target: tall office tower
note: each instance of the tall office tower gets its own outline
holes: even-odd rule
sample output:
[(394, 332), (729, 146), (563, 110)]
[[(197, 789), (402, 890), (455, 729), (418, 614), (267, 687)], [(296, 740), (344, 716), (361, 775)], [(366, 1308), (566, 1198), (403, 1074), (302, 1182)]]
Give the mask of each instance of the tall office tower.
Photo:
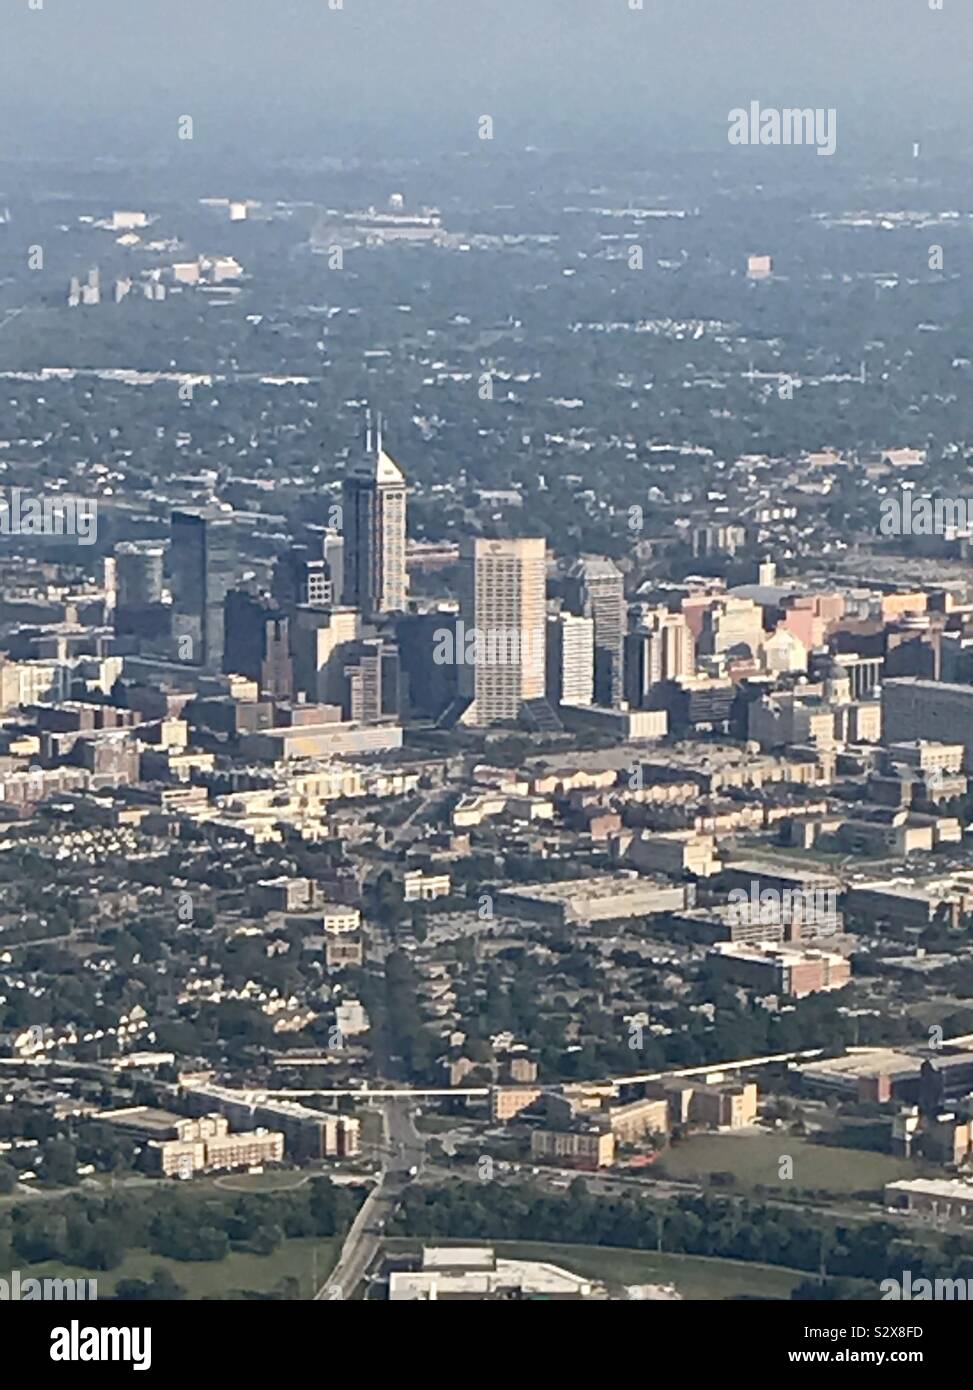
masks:
[(445, 632), (455, 636), (458, 619), (456, 612), (444, 610), (402, 615), (395, 623), (395, 636), (400, 658), (403, 706), (411, 718), (421, 717), (436, 720), (458, 700), (458, 663), (437, 661), (434, 656)]
[(179, 659), (217, 670), (222, 670), (224, 650), (224, 600), (235, 579), (236, 565), (236, 540), (233, 522), (225, 513), (205, 511), (174, 511), (171, 518), (172, 538), (170, 557), (173, 598), (173, 634)]
[(283, 612), (265, 598), (240, 590), (230, 590), (225, 597), (225, 645), (223, 668), (225, 673), (244, 676), (257, 682), (260, 695), (287, 700), (292, 697), (294, 686), (289, 637), (289, 619)]
[(592, 618), (578, 616), (567, 611), (547, 617), (546, 681), (548, 698), (553, 705), (578, 706), (591, 706), (594, 698), (594, 623)]
[(162, 541), (129, 541), (117, 543), (114, 550), (116, 569), (116, 606), (127, 608), (138, 608), (162, 602), (165, 546)]
[(343, 654), (346, 691), (342, 705), (344, 718), (363, 724), (372, 724), (396, 718), (399, 713), (399, 661), (398, 650), (394, 645), (380, 638), (355, 643), (345, 649)]
[(316, 605), (329, 604), (334, 601), (333, 586), (326, 560), (314, 554), (310, 547), (305, 545), (293, 545), (279, 557), (276, 564), (272, 584), (272, 592), (275, 599), (288, 614), (301, 605), (311, 604)]
[(595, 669), (595, 702), (600, 706), (617, 708), (622, 704), (624, 696), (624, 641), (627, 628), (627, 612), (624, 591), (624, 576), (610, 559), (594, 555), (583, 555), (572, 567), (567, 588), (576, 611), (594, 619)]
[(461, 639), (455, 645), (455, 654), (460, 663), (459, 693), (472, 701), (461, 715), (463, 723), (482, 726), (519, 720), (528, 701), (545, 701), (546, 585), (545, 540), (535, 538), (510, 540), (478, 539), (465, 543), (462, 550)]
[(344, 700), (345, 684), (343, 655), (347, 644), (356, 642), (360, 635), (360, 615), (356, 609), (349, 608), (301, 606), (297, 608), (291, 625), (290, 642), (296, 691), (310, 702), (341, 704)]
[(119, 542), (114, 552), (116, 596), (113, 618), (116, 634), (162, 644), (163, 651), (171, 634), (172, 611), (170, 605), (162, 603), (165, 545), (162, 541)]
[(406, 485), (404, 476), (398, 466), (382, 448), (381, 416), (373, 424), (370, 410), (367, 415), (364, 445), (361, 455), (348, 472), (343, 484), (344, 574), (343, 599), (346, 604), (357, 608), (366, 619), (384, 613), (405, 611), (407, 589), (406, 562)]
[(647, 611), (638, 630), (625, 637), (625, 680), (626, 698), (633, 708), (644, 708), (652, 686), (665, 681), (674, 681), (695, 676), (695, 645), (692, 632), (682, 613), (658, 608)]
[(322, 537), (322, 553), (327, 567), (332, 589), (332, 602), (337, 605), (342, 605), (344, 601), (344, 564), (345, 542), (342, 533), (329, 527)]

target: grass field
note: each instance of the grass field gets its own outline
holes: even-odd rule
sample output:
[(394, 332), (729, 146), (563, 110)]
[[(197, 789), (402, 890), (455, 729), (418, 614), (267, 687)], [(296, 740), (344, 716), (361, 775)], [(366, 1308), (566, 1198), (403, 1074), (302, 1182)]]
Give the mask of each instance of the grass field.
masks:
[(310, 1237), (283, 1241), (273, 1254), (266, 1256), (232, 1252), (225, 1260), (216, 1262), (182, 1262), (159, 1256), (145, 1250), (129, 1250), (119, 1268), (108, 1272), (98, 1272), (65, 1266), (56, 1261), (27, 1266), (21, 1271), (24, 1278), (97, 1278), (99, 1295), (111, 1295), (120, 1280), (131, 1278), (149, 1279), (157, 1268), (162, 1268), (186, 1290), (188, 1298), (224, 1297), (229, 1291), (268, 1292), (283, 1278), (290, 1276), (300, 1280), (302, 1298), (310, 1298), (315, 1248), (317, 1253), (317, 1275), (320, 1284), (333, 1267), (337, 1256), (336, 1243), (330, 1239)]
[(296, 1189), (311, 1181), (316, 1174), (309, 1174), (305, 1172), (284, 1170), (268, 1172), (260, 1174), (242, 1173), (230, 1174), (213, 1179), (212, 1184), (215, 1191), (252, 1193), (285, 1191)]
[[(749, 1189), (759, 1185), (779, 1187), (783, 1192), (817, 1190), (838, 1195), (881, 1188), (887, 1182), (901, 1178), (920, 1176), (923, 1170), (913, 1162), (882, 1153), (814, 1144), (801, 1137), (783, 1132), (776, 1134), (749, 1134), (697, 1135), (667, 1149), (657, 1165), (675, 1179), (697, 1179), (715, 1172), (734, 1173), (737, 1189)], [(793, 1178), (784, 1180), (779, 1176), (781, 1160), (785, 1155), (793, 1159)]]
[[(646, 1283), (672, 1284), (686, 1300), (724, 1300), (740, 1294), (787, 1300), (793, 1288), (808, 1276), (802, 1272), (759, 1264), (694, 1256), (580, 1245), (509, 1242), (491, 1242), (497, 1253), (507, 1258), (526, 1259), (556, 1264), (579, 1274), (615, 1285)], [(389, 1241), (388, 1245), (402, 1249), (415, 1248), (416, 1241)], [(456, 1242), (436, 1241), (444, 1245)]]

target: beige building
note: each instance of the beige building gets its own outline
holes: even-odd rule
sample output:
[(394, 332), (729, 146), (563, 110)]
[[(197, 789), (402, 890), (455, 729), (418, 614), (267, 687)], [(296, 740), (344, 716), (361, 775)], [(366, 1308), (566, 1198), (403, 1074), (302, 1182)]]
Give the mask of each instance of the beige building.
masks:
[(510, 1076), (513, 1081), (519, 1083), (531, 1083), (536, 1080), (538, 1073), (538, 1063), (527, 1056), (517, 1056), (512, 1058), (509, 1063)]
[(737, 942), (721, 942), (714, 945), (709, 954), (709, 960), (717, 966), (723, 978), (732, 983), (765, 993), (801, 998), (813, 993), (841, 989), (851, 980), (851, 963), (838, 952), (785, 948), (765, 941), (748, 945)]
[(148, 1141), (145, 1151), (149, 1164), (164, 1176), (186, 1178), (196, 1174), (261, 1165), (267, 1162), (281, 1162), (284, 1152), (284, 1137), (282, 1133), (260, 1128), (231, 1134), (227, 1119), (218, 1115), (207, 1115), (195, 1120), (182, 1120), (177, 1122), (178, 1137)]
[(626, 853), (626, 861), (638, 868), (678, 877), (688, 872), (698, 877), (706, 877), (718, 872), (722, 864), (715, 853), (715, 838), (711, 835), (699, 835), (691, 831), (655, 832), (649, 831), (632, 838)]
[(358, 908), (342, 903), (326, 902), (321, 905), (322, 924), (325, 934), (336, 935), (358, 932), (361, 922), (361, 913)]
[(428, 873), (422, 870), (413, 870), (405, 873), (402, 880), (403, 884), (404, 902), (427, 901), (449, 896), (451, 889), (451, 878), (448, 873), (436, 874)]
[(698, 653), (708, 655), (736, 653), (745, 647), (754, 658), (759, 655), (764, 639), (762, 608), (749, 598), (718, 595), (704, 611), (698, 646)]
[(286, 1154), (297, 1161), (354, 1157), (360, 1150), (360, 1122), (356, 1117), (330, 1112), (317, 1111), (292, 1101), (272, 1099), (259, 1092), (245, 1092), (215, 1085), (187, 1083), (182, 1090), (188, 1107), (205, 1116), (217, 1112), (237, 1126), (271, 1125), (282, 1133)]
[(531, 1153), (533, 1158), (549, 1161), (565, 1166), (588, 1170), (611, 1166), (615, 1155), (615, 1137), (611, 1130), (582, 1124), (565, 1130), (551, 1130), (541, 1129), (533, 1131), (531, 1138)]
[(357, 935), (345, 935), (339, 936), (329, 935), (324, 938), (325, 962), (328, 970), (362, 966), (364, 958), (363, 940)]
[(653, 1133), (664, 1135), (668, 1130), (668, 1105), (665, 1099), (648, 1098), (635, 1101), (629, 1104), (613, 1107), (608, 1112), (612, 1131), (618, 1144), (638, 1143)]
[(479, 726), (518, 721), (526, 701), (546, 698), (546, 547), (544, 539), (491, 540), (479, 538), (464, 545), (461, 620), (467, 636), (473, 632), (475, 640), (463, 642), (459, 667), (459, 693), (472, 701), (462, 715), (463, 723)]
[(359, 640), (361, 629), (361, 616), (355, 608), (305, 605), (297, 608), (291, 625), (290, 636), (295, 688), (306, 695), (308, 701), (340, 703), (344, 692), (344, 647)]
[(758, 1095), (757, 1086), (753, 1083), (717, 1080), (708, 1082), (701, 1078), (666, 1077), (646, 1085), (646, 1095), (667, 1100), (670, 1124), (690, 1125), (695, 1124), (710, 1127), (730, 1129), (744, 1128), (756, 1121)]
[(490, 1092), (491, 1120), (498, 1123), (505, 1123), (536, 1102), (543, 1093), (539, 1087), (528, 1085), (494, 1086)]
[(594, 699), (594, 620), (590, 617), (578, 616), (567, 611), (548, 616), (546, 633), (547, 693), (552, 705), (579, 706), (590, 706)]

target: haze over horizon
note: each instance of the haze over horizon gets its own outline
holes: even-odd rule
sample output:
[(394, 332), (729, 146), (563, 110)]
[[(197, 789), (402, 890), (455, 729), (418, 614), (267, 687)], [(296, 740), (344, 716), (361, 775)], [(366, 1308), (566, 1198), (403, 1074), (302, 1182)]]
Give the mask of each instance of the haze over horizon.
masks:
[(475, 146), (477, 118), (488, 113), (495, 121), (495, 147), (651, 140), (668, 149), (715, 148), (725, 141), (727, 111), (755, 99), (776, 106), (837, 107), (842, 131), (838, 154), (930, 137), (951, 126), (944, 152), (956, 154), (955, 135), (971, 113), (964, 54), (973, 50), (973, 9), (951, 0), (938, 12), (921, 0), (819, 0), (813, 5), (791, 0), (645, 0), (642, 11), (618, 0), (532, 0), (517, 11), (505, 0), (349, 0), (337, 11), (325, 0), (165, 0), (87, 0), (83, 7), (48, 0), (36, 11), (23, 0), (0, 0), (0, 113), (3, 157), (164, 157), (177, 154), (177, 117), (193, 115), (197, 159), (249, 160), (285, 156), (416, 154)]

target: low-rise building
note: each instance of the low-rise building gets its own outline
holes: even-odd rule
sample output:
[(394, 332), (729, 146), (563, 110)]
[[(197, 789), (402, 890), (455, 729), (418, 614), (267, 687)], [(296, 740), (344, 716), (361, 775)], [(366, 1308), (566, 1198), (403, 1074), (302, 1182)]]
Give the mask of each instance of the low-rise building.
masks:
[(423, 1250), (420, 1268), (409, 1270), (393, 1269), (389, 1276), (389, 1301), (418, 1301), (569, 1300), (607, 1299), (608, 1295), (604, 1286), (552, 1264), (531, 1261), (502, 1259), (490, 1248), (428, 1247)]
[(406, 872), (403, 876), (403, 892), (405, 902), (427, 901), (449, 896), (451, 889), (451, 876), (447, 873), (431, 873), (419, 869)]
[(844, 988), (851, 980), (851, 963), (837, 952), (788, 948), (765, 942), (746, 944), (735, 942), (722, 942), (713, 945), (708, 957), (726, 981), (763, 993), (799, 998), (818, 992)]
[(664, 1099), (669, 1105), (669, 1124), (690, 1125), (694, 1124), (723, 1129), (737, 1129), (751, 1125), (756, 1121), (758, 1093), (756, 1084), (730, 1080), (677, 1077), (664, 1077), (646, 1084), (646, 1096)]
[(683, 909), (692, 894), (692, 886), (659, 882), (637, 877), (617, 877), (605, 875), (554, 883), (542, 883), (505, 888), (497, 896), (497, 913), (551, 925), (585, 925), (593, 922), (627, 918)]
[(534, 1130), (531, 1136), (531, 1152), (533, 1158), (556, 1163), (563, 1166), (593, 1171), (599, 1168), (611, 1166), (615, 1155), (615, 1137), (610, 1129), (595, 1125), (581, 1123), (562, 1130), (540, 1129)]
[(884, 1191), (885, 1204), (889, 1207), (903, 1208), (939, 1220), (949, 1220), (970, 1223), (973, 1219), (973, 1184), (967, 1179), (928, 1179), (918, 1178), (897, 1181), (886, 1184)]
[(624, 1105), (611, 1107), (608, 1112), (611, 1128), (617, 1142), (621, 1144), (638, 1143), (651, 1134), (665, 1134), (668, 1130), (668, 1105), (665, 1099), (644, 1098)]
[(715, 851), (715, 838), (711, 835), (699, 835), (690, 830), (655, 833), (644, 832), (633, 838), (627, 849), (626, 861), (635, 867), (676, 877), (687, 873), (700, 877), (707, 877), (719, 871), (721, 865)]
[(531, 1106), (540, 1098), (542, 1092), (539, 1087), (528, 1085), (491, 1087), (490, 1098), (491, 1120), (496, 1123), (505, 1123)]

